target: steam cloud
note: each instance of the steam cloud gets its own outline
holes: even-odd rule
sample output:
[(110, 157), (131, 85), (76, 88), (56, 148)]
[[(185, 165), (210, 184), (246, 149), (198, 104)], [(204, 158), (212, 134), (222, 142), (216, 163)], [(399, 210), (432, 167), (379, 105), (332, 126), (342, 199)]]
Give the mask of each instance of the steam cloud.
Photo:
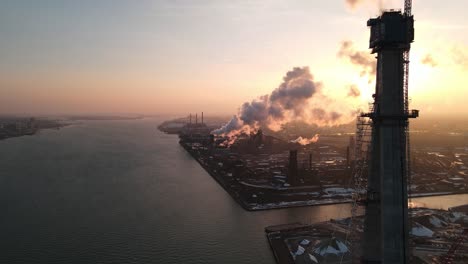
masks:
[(311, 138), (310, 139), (301, 137), (301, 136), (294, 140), (290, 141), (292, 143), (298, 143), (302, 145), (307, 145), (312, 143), (316, 143), (319, 139), (319, 134), (316, 134)]
[(351, 85), (349, 88), (348, 97), (357, 97), (361, 95), (359, 88), (355, 85)]
[(376, 71), (376, 60), (372, 55), (367, 52), (363, 51), (357, 51), (354, 47), (353, 42), (349, 41), (343, 41), (341, 45), (340, 49), (338, 53), (338, 57), (348, 59), (353, 65), (357, 66), (360, 70), (360, 74), (363, 78), (363, 76), (368, 76), (369, 82), (370, 83), (375, 79)]
[(422, 58), (421, 63), (425, 65), (427, 65), (431, 67), (436, 67), (438, 64), (430, 54), (427, 54), (426, 56)]
[(284, 76), (281, 84), (269, 94), (261, 96), (249, 102), (245, 102), (240, 108), (238, 114), (234, 116), (229, 122), (220, 128), (211, 132), (216, 135), (222, 135), (230, 137), (235, 137), (243, 132), (249, 133), (262, 127), (266, 127), (274, 131), (280, 130), (284, 124), (294, 121), (302, 121), (309, 124), (315, 124), (320, 126), (329, 125), (335, 125), (349, 121), (354, 117), (354, 113), (350, 110), (346, 112), (342, 104), (340, 111), (334, 110), (332, 105), (333, 100), (321, 93), (322, 84), (314, 80), (313, 76), (310, 72), (308, 67), (295, 67)]

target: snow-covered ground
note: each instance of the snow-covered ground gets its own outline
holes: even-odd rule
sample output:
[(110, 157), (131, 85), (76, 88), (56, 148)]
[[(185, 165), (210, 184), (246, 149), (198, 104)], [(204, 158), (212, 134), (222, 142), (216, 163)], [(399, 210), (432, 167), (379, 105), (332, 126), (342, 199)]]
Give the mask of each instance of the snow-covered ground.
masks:
[(433, 231), (422, 225), (418, 223), (415, 223), (413, 228), (411, 229), (410, 234), (419, 237), (432, 237), (434, 233)]

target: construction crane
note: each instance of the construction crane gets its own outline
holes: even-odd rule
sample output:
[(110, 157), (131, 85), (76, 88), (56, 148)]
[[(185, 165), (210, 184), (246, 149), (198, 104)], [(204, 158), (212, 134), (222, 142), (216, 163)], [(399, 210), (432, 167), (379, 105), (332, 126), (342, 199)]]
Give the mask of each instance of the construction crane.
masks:
[[(404, 59), (404, 93), (405, 107), (405, 111), (408, 111), (408, 105), (409, 107), (408, 99), (408, 95), (409, 67), (410, 47), (408, 46), (409, 47), (405, 50), (403, 55)], [(407, 17), (411, 17), (412, 15), (412, 0), (405, 0), (404, 5), (404, 13)], [(407, 33), (409, 34), (413, 34), (415, 33), (409, 32)]]
[(411, 16), (412, 10), (412, 0), (405, 0), (404, 9), (404, 11), (407, 16)]

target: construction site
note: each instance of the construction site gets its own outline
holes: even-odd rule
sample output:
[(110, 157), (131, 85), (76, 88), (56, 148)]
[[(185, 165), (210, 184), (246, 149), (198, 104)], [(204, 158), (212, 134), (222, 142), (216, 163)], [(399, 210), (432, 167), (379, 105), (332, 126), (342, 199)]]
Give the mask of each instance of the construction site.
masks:
[[(452, 208), (448, 211), (443, 211), (420, 208), (408, 209), (408, 200), (414, 185), (411, 172), (410, 154), (409, 119), (419, 117), (419, 110), (409, 110), (408, 90), (410, 47), (414, 39), (414, 19), (412, 13), (412, 0), (406, 0), (403, 12), (396, 10), (384, 11), (379, 17), (368, 20), (367, 25), (371, 30), (369, 47), (376, 56), (377, 64), (376, 88), (369, 112), (360, 114), (357, 120), (356, 143), (356, 163), (352, 175), (354, 182), (354, 191), (352, 214), (350, 218), (328, 222), (321, 225), (297, 227), (289, 227), (277, 229), (266, 228), (267, 235), (279, 263), (288, 263), (287, 258), (292, 263), (468, 263), (468, 248), (465, 242), (468, 232), (467, 207)], [(363, 204), (365, 209), (364, 216), (356, 214), (359, 204)], [(288, 257), (281, 257), (284, 252), (288, 252)], [(289, 249), (281, 252), (281, 246)]]

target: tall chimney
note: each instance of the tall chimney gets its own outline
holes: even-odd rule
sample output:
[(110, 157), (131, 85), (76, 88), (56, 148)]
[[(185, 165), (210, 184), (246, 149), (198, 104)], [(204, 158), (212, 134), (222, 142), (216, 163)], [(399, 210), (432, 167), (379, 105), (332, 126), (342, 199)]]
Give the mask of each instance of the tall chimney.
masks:
[(259, 145), (263, 144), (263, 131), (260, 129), (259, 129), (255, 137), (256, 137), (256, 143)]
[(311, 171), (312, 167), (312, 152), (310, 152), (309, 155), (309, 168)]
[(354, 160), (355, 158), (355, 140), (353, 136), (350, 136), (349, 144), (350, 152), (350, 161)]
[(204, 124), (204, 115), (202, 111), (201, 116), (201, 123)]
[(196, 123), (194, 124), (198, 124), (198, 114), (196, 112)]
[(346, 166), (349, 167), (350, 165), (350, 147), (348, 146), (346, 150)]
[(191, 126), (192, 122), (192, 115), (190, 112), (189, 117), (189, 123)]
[(298, 172), (297, 150), (290, 150), (289, 163), (289, 170), (288, 181), (291, 186), (296, 185), (297, 182)]

